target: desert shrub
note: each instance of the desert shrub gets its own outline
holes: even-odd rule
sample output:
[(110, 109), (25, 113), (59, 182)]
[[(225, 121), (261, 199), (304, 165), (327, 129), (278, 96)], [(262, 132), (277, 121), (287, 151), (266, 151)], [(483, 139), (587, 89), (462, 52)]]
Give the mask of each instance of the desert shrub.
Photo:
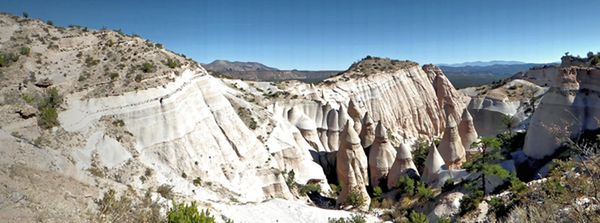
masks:
[(306, 195), (310, 193), (319, 193), (321, 192), (321, 188), (319, 184), (313, 183), (307, 183), (309, 184), (299, 186), (299, 190), (300, 194), (305, 195)]
[(47, 23), (49, 25), (53, 26), (54, 24), (52, 20), (47, 20), (46, 24)]
[(358, 214), (352, 214), (350, 217), (346, 218), (336, 218), (338, 219), (329, 218), (328, 221), (330, 223), (366, 223), (366, 220), (364, 215)]
[(105, 169), (104, 169), (100, 167), (95, 164), (93, 164), (90, 166), (91, 167), (87, 169), (89, 173), (97, 177), (104, 178), (105, 176)]
[(39, 109), (40, 114), (38, 118), (38, 125), (44, 129), (48, 129), (58, 125), (59, 124), (57, 119), (58, 115), (57, 108), (59, 107), (63, 100), (62, 96), (58, 92), (57, 88), (51, 88), (46, 91), (45, 95), (42, 99), (38, 106), (38, 111)]
[(404, 194), (411, 196), (414, 194), (415, 190), (415, 180), (410, 177), (406, 175), (402, 175), (399, 179), (398, 184), (398, 188), (399, 188), (401, 193)]
[(173, 197), (173, 193), (172, 188), (174, 187), (166, 184), (162, 184), (164, 185), (159, 186), (156, 191), (158, 193), (163, 197), (166, 199), (172, 199)]
[(413, 155), (413, 160), (417, 168), (418, 172), (423, 172), (424, 166), (425, 161), (429, 151), (430, 143), (424, 139), (419, 139), (416, 144), (416, 149), (415, 147), (412, 153)]
[(113, 80), (115, 80), (118, 76), (119, 78), (119, 74), (115, 72), (113, 72), (109, 74), (110, 79)]
[(97, 65), (100, 61), (95, 59), (90, 56), (87, 56), (85, 60), (85, 63), (87, 67), (91, 67)]
[(434, 196), (432, 189), (424, 183), (422, 182), (418, 182), (416, 190), (416, 195), (422, 200), (429, 200), (433, 198)]
[(329, 185), (331, 189), (330, 196), (332, 197), (336, 197), (338, 196), (340, 191), (340, 187), (338, 185), (334, 184), (329, 184)]
[(95, 201), (98, 207), (98, 214), (92, 217), (89, 222), (163, 222), (164, 220), (160, 213), (161, 206), (151, 198), (151, 193), (146, 192), (145, 196), (140, 199), (131, 191), (127, 191), (118, 197), (115, 191), (111, 189), (110, 191), (105, 192), (102, 198)]
[(31, 49), (28, 47), (23, 46), (23, 47), (20, 48), (20, 54), (25, 56), (29, 56)]
[(166, 62), (166, 65), (170, 68), (172, 69), (178, 67), (179, 65), (178, 61), (174, 59), (168, 58)]
[(382, 197), (383, 193), (382, 189), (380, 188), (382, 187), (376, 186), (377, 187), (373, 188), (373, 196), (374, 200), (380, 201)]
[(198, 212), (198, 208), (195, 201), (190, 203), (190, 205), (182, 203), (176, 204), (178, 203), (173, 202), (173, 207), (168, 210), (167, 215), (167, 222), (170, 223), (214, 223), (215, 219), (208, 210), (203, 210), (200, 212)]
[(355, 207), (360, 207), (365, 205), (366, 204), (366, 200), (363, 196), (359, 188), (353, 188), (348, 194), (347, 201), (346, 199), (347, 204), (351, 205)]
[(196, 177), (193, 181), (193, 184), (196, 186), (200, 186), (202, 185), (202, 181), (200, 177)]
[(140, 70), (141, 70), (145, 73), (151, 73), (156, 71), (156, 69), (155, 65), (150, 62), (146, 62), (141, 65)]
[(426, 215), (422, 213), (414, 211), (413, 211), (409, 214), (408, 218), (409, 222), (412, 223), (428, 223), (428, 220)]
[(0, 53), (0, 67), (8, 67), (11, 63), (16, 62), (18, 61), (19, 57), (19, 56), (13, 53)]
[(137, 74), (134, 79), (135, 81), (139, 83), (140, 82), (142, 81), (142, 75), (141, 74)]
[(451, 219), (449, 218), (441, 218), (436, 222), (439, 223), (451, 223)]
[(29, 14), (26, 12), (22, 12), (22, 16), (25, 18), (29, 18)]
[(33, 95), (27, 93), (23, 93), (21, 96), (21, 97), (26, 103), (30, 105), (34, 105), (34, 104), (36, 101), (36, 97)]
[(295, 177), (295, 173), (294, 170), (290, 170), (289, 172), (285, 173), (285, 180), (287, 185), (290, 189), (290, 190), (296, 187)]
[(467, 195), (464, 196), (460, 202), (460, 209), (459, 213), (461, 216), (474, 210), (477, 209), (482, 199), (484, 194), (483, 191), (478, 190), (471, 194)]

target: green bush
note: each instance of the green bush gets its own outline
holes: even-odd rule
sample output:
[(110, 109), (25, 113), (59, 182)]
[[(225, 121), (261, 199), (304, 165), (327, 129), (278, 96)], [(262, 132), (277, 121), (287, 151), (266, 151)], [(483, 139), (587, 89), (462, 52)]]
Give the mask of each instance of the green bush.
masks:
[(168, 67), (173, 69), (174, 68), (178, 67), (179, 65), (178, 61), (174, 59), (168, 58), (166, 62), (166, 64)]
[(366, 204), (366, 200), (363, 196), (359, 188), (353, 188), (348, 194), (347, 201), (346, 199), (347, 204), (351, 205), (355, 207), (361, 207), (365, 205)]
[(406, 175), (402, 175), (399, 179), (398, 183), (398, 187), (400, 190), (401, 194), (405, 194), (411, 196), (414, 194), (415, 190), (415, 180), (410, 177)]
[(434, 196), (432, 189), (424, 183), (423, 182), (419, 182), (417, 186), (417, 194), (416, 194), (420, 199), (425, 200), (429, 200), (433, 198)]
[(119, 74), (115, 72), (111, 73), (110, 72), (109, 76), (111, 80), (114, 80), (119, 77)]
[(334, 184), (329, 184), (329, 185), (331, 189), (331, 191), (330, 196), (335, 197), (337, 197), (338, 196), (340, 191), (340, 187), (338, 185)]
[(21, 47), (20, 50), (20, 54), (25, 56), (29, 56), (31, 49), (28, 47)]
[(173, 202), (173, 207), (168, 210), (167, 215), (167, 219), (168, 223), (214, 223), (215, 219), (208, 210), (202, 210), (199, 214), (198, 209), (195, 201), (189, 205), (182, 203), (176, 204), (178, 203)]
[(477, 209), (482, 199), (483, 199), (484, 192), (479, 190), (474, 192), (474, 193), (469, 195), (465, 195), (462, 199), (460, 203), (460, 209), (459, 213), (461, 216), (474, 210)]
[(62, 96), (58, 92), (57, 88), (51, 88), (46, 91), (46, 95), (42, 99), (38, 106), (38, 108), (40, 115), (38, 118), (38, 125), (44, 129), (48, 129), (58, 125), (59, 123), (57, 119), (58, 115), (57, 108), (59, 107), (63, 100)]
[(436, 222), (439, 223), (451, 223), (451, 219), (449, 218), (441, 218)]
[(422, 213), (414, 211), (410, 213), (408, 219), (410, 223), (428, 223), (428, 220), (426, 215)]
[(13, 53), (0, 53), (0, 67), (8, 67), (11, 63), (16, 62), (18, 61), (19, 57), (19, 56)]
[(196, 186), (201, 186), (202, 184), (201, 178), (200, 177), (196, 177), (193, 181), (193, 184)]
[(286, 179), (286, 183), (290, 190), (296, 187), (295, 177), (295, 173), (294, 170), (290, 170), (289, 172), (285, 174)]
[(142, 64), (140, 68), (144, 73), (151, 73), (156, 71), (156, 69), (155, 65), (149, 62), (146, 62)]
[(377, 186), (373, 189), (373, 198), (378, 201), (382, 201), (381, 200), (383, 194), (383, 192), (381, 188), (382, 187)]
[(329, 218), (328, 222), (331, 223), (366, 223), (366, 220), (364, 215), (356, 215), (354, 214), (350, 216), (352, 217), (344, 218), (339, 218), (335, 219)]
[(299, 190), (300, 194), (304, 195), (308, 195), (310, 193), (319, 193), (321, 192), (321, 188), (319, 184), (313, 183), (307, 183), (309, 184), (299, 186)]

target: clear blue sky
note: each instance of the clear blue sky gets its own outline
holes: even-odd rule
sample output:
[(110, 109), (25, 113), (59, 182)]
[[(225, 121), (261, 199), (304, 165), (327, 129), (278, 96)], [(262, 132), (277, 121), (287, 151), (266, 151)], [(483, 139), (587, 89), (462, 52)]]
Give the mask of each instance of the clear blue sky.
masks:
[(0, 10), (20, 15), (24, 11), (34, 18), (52, 20), (55, 24), (64, 26), (73, 24), (97, 28), (121, 29), (127, 33), (134, 33), (163, 44), (169, 49), (189, 56), (199, 62), (210, 62), (216, 59), (224, 59), (242, 61), (255, 61), (283, 69), (345, 69), (353, 62), (367, 55), (413, 60), (422, 63), (453, 63), (469, 61), (506, 60), (518, 60), (528, 62), (556, 62), (564, 52), (585, 55), (589, 50), (600, 51), (600, 0), (507, 0), (497, 1), (473, 0), (379, 0), (372, 1), (336, 0), (248, 0), (180, 1), (176, 0), (156, 1), (79, 0), (75, 1), (25, 0), (3, 0)]

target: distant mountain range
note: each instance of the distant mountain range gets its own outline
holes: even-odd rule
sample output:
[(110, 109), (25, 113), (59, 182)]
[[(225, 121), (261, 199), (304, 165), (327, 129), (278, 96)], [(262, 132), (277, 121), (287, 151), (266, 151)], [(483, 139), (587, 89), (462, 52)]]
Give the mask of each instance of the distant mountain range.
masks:
[[(201, 65), (206, 69), (214, 76), (256, 81), (273, 81), (296, 80), (312, 83), (319, 82), (342, 71), (332, 70), (313, 71), (303, 70), (282, 70), (256, 62), (245, 62), (221, 60), (216, 60), (210, 63)], [(519, 72), (524, 71), (536, 66), (542, 66), (546, 64), (529, 63), (514, 61), (491, 61), (485, 62), (477, 61), (457, 64), (443, 65), (438, 65), (443, 71), (456, 88), (461, 88), (484, 85), (507, 78)]]
[(216, 60), (207, 64), (202, 64), (202, 66), (210, 72), (214, 76), (256, 81), (272, 81), (297, 80), (312, 83), (321, 81), (340, 72), (341, 71), (329, 70), (318, 71), (296, 70), (280, 70), (276, 68), (270, 67), (260, 63), (254, 62), (244, 62), (221, 60)]
[(454, 67), (477, 66), (483, 66), (502, 65), (518, 65), (527, 64), (529, 63), (518, 61), (510, 61), (498, 60), (494, 60), (492, 61), (479, 61), (467, 62), (451, 64), (438, 64), (439, 66)]
[[(464, 66), (448, 65), (439, 65), (446, 75), (456, 88), (462, 88), (482, 85), (492, 83), (492, 82), (508, 78), (517, 73), (522, 71), (526, 71), (533, 67), (546, 65), (548, 64), (526, 63), (515, 61), (491, 61), (489, 62), (472, 62), (462, 63), (463, 64), (468, 64)], [(501, 64), (491, 64), (489, 63), (499, 62)]]

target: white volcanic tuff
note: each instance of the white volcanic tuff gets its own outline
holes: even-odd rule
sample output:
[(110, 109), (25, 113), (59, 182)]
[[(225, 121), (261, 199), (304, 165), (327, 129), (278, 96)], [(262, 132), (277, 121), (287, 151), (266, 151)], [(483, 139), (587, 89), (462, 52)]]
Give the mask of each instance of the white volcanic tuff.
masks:
[(551, 88), (543, 97), (538, 107), (534, 113), (525, 139), (524, 152), (527, 156), (537, 159), (541, 159), (554, 153), (559, 146), (568, 138), (577, 136), (582, 130), (589, 129), (595, 129), (599, 127), (600, 113), (600, 73), (600, 69), (594, 68), (585, 68), (571, 67), (560, 69), (560, 73), (557, 77), (558, 80), (553, 81)]
[(374, 122), (371, 117), (369, 113), (367, 111), (367, 114), (366, 112), (362, 121), (363, 126), (362, 127), (359, 136), (361, 140), (361, 144), (363, 148), (367, 148), (372, 145), (375, 139), (375, 129)]
[(458, 127), (452, 115), (448, 115), (447, 123), (445, 131), (439, 146), (439, 151), (447, 166), (451, 169), (459, 169), (466, 160), (466, 154), (459, 133)]
[(386, 128), (378, 121), (375, 132), (375, 140), (371, 147), (369, 151), (368, 161), (370, 173), (370, 182), (374, 187), (380, 185), (380, 182), (387, 177), (396, 156), (396, 150), (392, 146), (388, 140)]
[[(299, 95), (305, 97), (318, 95), (323, 98), (314, 99), (318, 101), (305, 101), (297, 106), (297, 102), (277, 101), (274, 107), (278, 110), (287, 110), (292, 107), (300, 108), (309, 118), (313, 119), (319, 128), (324, 128), (324, 120), (318, 120), (316, 109), (322, 108), (322, 104), (327, 103), (339, 111), (345, 111), (350, 99), (363, 112), (369, 112), (373, 120), (381, 120), (383, 124), (393, 130), (401, 129), (407, 138), (415, 138), (419, 136), (431, 137), (441, 135), (444, 126), (445, 112), (440, 107), (434, 86), (429, 76), (436, 77), (440, 83), (439, 88), (445, 88), (438, 91), (447, 93), (448, 103), (457, 103), (448, 108), (459, 117), (465, 105), (462, 94), (453, 89), (445, 89), (452, 87), (443, 74), (427, 73), (417, 66), (406, 68), (388, 73), (382, 73), (346, 80), (332, 78), (335, 83), (330, 85), (324, 84), (313, 87), (300, 83), (292, 83), (288, 88), (291, 94)], [(338, 123), (346, 123), (340, 122), (351, 118), (346, 112), (339, 112), (338, 117)], [(323, 119), (327, 117), (323, 112)], [(282, 106), (286, 109), (277, 109)], [(280, 114), (275, 110), (274, 114)]]
[(396, 156), (388, 175), (387, 184), (388, 188), (396, 187), (400, 177), (404, 174), (409, 174), (412, 172), (418, 176), (419, 174), (415, 165), (412, 159), (411, 148), (405, 143), (401, 143), (400, 147), (396, 148)]
[(344, 126), (344, 130), (340, 133), (342, 142), (339, 150), (336, 155), (336, 172), (340, 182), (341, 190), (337, 200), (337, 204), (347, 204), (347, 200), (349, 193), (353, 190), (357, 190), (365, 199), (365, 204), (360, 209), (364, 210), (368, 209), (370, 202), (370, 198), (366, 190), (366, 186), (369, 185), (368, 174), (368, 161), (365, 152), (360, 144), (360, 140), (357, 134), (350, 124), (350, 120), (348, 120)]
[(463, 112), (460, 123), (458, 127), (458, 129), (462, 144), (465, 150), (470, 148), (472, 143), (473, 143), (477, 140), (478, 136), (474, 126), (473, 119), (467, 109), (466, 108)]
[[(219, 81), (206, 74), (204, 70), (186, 70), (176, 81), (165, 86), (117, 96), (80, 101), (77, 96), (67, 97), (68, 109), (59, 115), (60, 124), (68, 131), (76, 131), (84, 134), (94, 127), (95, 123), (101, 116), (113, 116), (124, 121), (126, 130), (136, 138), (135, 149), (141, 153), (140, 158), (142, 162), (159, 170), (167, 178), (175, 177), (179, 171), (192, 176), (200, 175), (202, 179), (209, 179), (241, 195), (240, 200), (258, 201), (272, 197), (290, 197), (285, 187), (284, 179), (270, 177), (273, 173), (263, 170), (278, 168), (275, 162), (268, 162), (269, 152), (264, 149), (264, 145), (257, 140), (253, 132), (249, 130), (236, 114), (226, 98), (220, 93), (220, 89), (226, 87)], [(272, 191), (273, 185), (279, 185), (280, 191)], [(175, 184), (175, 190), (181, 189)]]
[(442, 157), (435, 146), (436, 145), (432, 143), (429, 150), (427, 157), (424, 164), (424, 168), (422, 176), (423, 181), (430, 185), (435, 184), (439, 181), (439, 176), (445, 165), (444, 161)]

